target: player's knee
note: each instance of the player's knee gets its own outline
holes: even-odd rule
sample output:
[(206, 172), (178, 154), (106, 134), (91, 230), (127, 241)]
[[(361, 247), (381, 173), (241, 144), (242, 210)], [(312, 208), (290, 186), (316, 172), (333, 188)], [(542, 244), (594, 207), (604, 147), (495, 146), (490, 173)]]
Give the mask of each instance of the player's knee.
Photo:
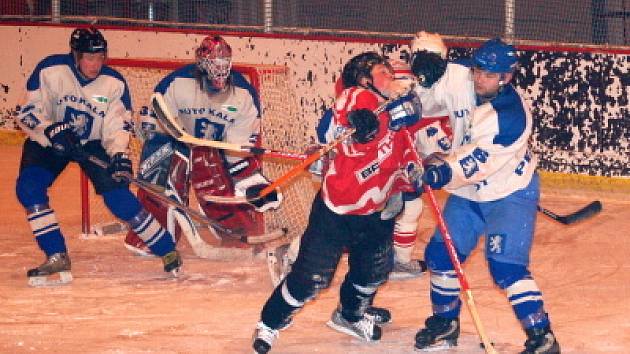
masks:
[(16, 196), (20, 203), (26, 208), (33, 205), (48, 203), (47, 189), (52, 182), (53, 177), (51, 173), (43, 169), (35, 167), (23, 169), (20, 174), (16, 182)]
[(318, 294), (320, 290), (328, 288), (330, 286), (334, 273), (325, 271), (315, 272), (310, 272), (294, 268), (287, 276), (287, 282), (286, 280), (287, 289), (292, 296), (299, 301), (304, 302), (313, 298)]
[[(434, 235), (426, 246), (424, 255), (427, 266), (432, 272), (441, 271), (452, 270), (453, 268), (452, 262), (446, 249), (446, 246), (443, 241), (438, 241)], [(465, 260), (466, 256), (457, 251), (458, 258), (462, 264)]]
[(488, 262), (489, 264), (489, 269), (494, 281), (501, 289), (505, 289), (516, 282), (529, 276), (530, 274), (526, 266), (517, 264), (506, 263), (494, 260), (495, 259), (490, 258)]
[(128, 188), (118, 188), (103, 193), (103, 198), (106, 205), (113, 215), (122, 220), (128, 221), (137, 215), (142, 210), (142, 206), (137, 199)]

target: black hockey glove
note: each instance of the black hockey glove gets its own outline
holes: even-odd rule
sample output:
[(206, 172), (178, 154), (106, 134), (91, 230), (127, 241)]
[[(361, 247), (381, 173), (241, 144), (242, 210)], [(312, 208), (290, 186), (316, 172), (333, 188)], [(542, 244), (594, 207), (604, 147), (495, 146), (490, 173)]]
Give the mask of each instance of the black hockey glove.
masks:
[(411, 69), (413, 73), (418, 79), (420, 85), (426, 88), (431, 87), (434, 83), (440, 79), (446, 70), (447, 62), (446, 60), (441, 58), (439, 54), (422, 50), (414, 53), (411, 60)]
[(113, 156), (109, 165), (106, 171), (111, 174), (112, 178), (117, 182), (129, 183), (131, 179), (132, 175), (132, 163), (127, 154), (123, 152), (118, 152)]
[(270, 184), (268, 180), (259, 173), (254, 173), (254, 174), (235, 183), (234, 187), (236, 196), (245, 197), (254, 207), (257, 212), (264, 212), (270, 209), (278, 209), (283, 199), (283, 195), (275, 190), (262, 198), (259, 198), (260, 192)]
[(373, 112), (368, 109), (360, 109), (352, 111), (348, 114), (348, 121), (355, 130), (355, 131), (351, 136), (356, 143), (363, 144), (367, 143), (373, 140), (379, 131), (379, 122), (377, 116)]
[(80, 139), (73, 130), (71, 125), (67, 122), (58, 122), (51, 125), (44, 129), (44, 134), (49, 140), (56, 155), (67, 158), (73, 158), (80, 150)]

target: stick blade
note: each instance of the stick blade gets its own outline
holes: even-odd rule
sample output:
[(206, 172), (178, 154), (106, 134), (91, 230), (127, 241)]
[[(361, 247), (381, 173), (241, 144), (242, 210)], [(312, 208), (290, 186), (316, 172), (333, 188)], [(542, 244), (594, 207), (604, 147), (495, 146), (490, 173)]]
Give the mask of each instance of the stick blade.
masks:
[(178, 140), (183, 134), (178, 125), (174, 122), (174, 118), (171, 113), (166, 103), (162, 94), (155, 92), (151, 97), (151, 105), (156, 117), (158, 121), (167, 132), (169, 134)]
[(597, 200), (589, 204), (583, 208), (571, 214), (562, 217), (561, 221), (565, 224), (572, 224), (589, 218), (601, 212), (602, 208), (602, 203)]

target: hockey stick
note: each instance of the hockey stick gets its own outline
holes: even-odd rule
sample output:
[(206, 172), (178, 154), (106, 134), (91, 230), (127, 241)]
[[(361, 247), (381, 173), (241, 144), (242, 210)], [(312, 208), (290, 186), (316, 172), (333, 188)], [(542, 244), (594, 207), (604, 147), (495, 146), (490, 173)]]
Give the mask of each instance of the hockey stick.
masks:
[[(242, 242), (250, 244), (257, 244), (267, 242), (281, 237), (286, 234), (286, 230), (276, 230), (270, 233), (259, 235), (248, 235), (225, 227), (193, 209), (180, 203), (173, 199), (166, 196), (155, 186), (147, 182), (134, 178), (130, 173), (121, 173), (131, 183), (142, 189), (160, 201), (177, 209), (183, 213), (189, 215), (204, 224), (209, 226), (218, 231), (223, 235), (237, 239)], [(95, 156), (86, 154), (85, 158), (89, 161), (102, 168), (106, 169), (109, 165), (104, 161)], [(200, 245), (199, 240), (189, 241), (191, 244)], [(201, 239), (201, 241), (209, 247), (211, 246)]]
[[(438, 226), (443, 238), (446, 249), (453, 266), (461, 287), (461, 291), (465, 296), (465, 302), (483, 346), (486, 353), (493, 354), (498, 354), (486, 333), (482, 323), (474, 301), (473, 295), (466, 277), (465, 276), (461, 263), (458, 258), (457, 252), (438, 203), (432, 190), (429, 185), (423, 184), (424, 193), (428, 198)], [(415, 148), (415, 146), (408, 130), (403, 128), (410, 148), (417, 163), (422, 166), (422, 160)]]
[(303, 160), (308, 157), (303, 154), (291, 152), (286, 152), (252, 146), (242, 145), (213, 140), (197, 138), (191, 135), (184, 130), (170, 111), (163, 97), (160, 93), (154, 93), (151, 97), (151, 104), (154, 112), (158, 120), (167, 132), (176, 139), (181, 142), (198, 146), (205, 146), (220, 149), (246, 153), (250, 153), (256, 155), (265, 155), (271, 157), (299, 160)]
[[(293, 168), (260, 191), (256, 196), (248, 197), (249, 200), (255, 200), (266, 196), (280, 186), (286, 183), (299, 174), (307, 167), (329, 151), (348, 138), (355, 132), (355, 128), (348, 128), (340, 136), (322, 147), (317, 151), (309, 156), (301, 163)], [(379, 105), (373, 112), (377, 116), (384, 111), (391, 102), (401, 97), (410, 93), (414, 88), (416, 84), (411, 84), (406, 90), (390, 98), (386, 98), (384, 102)]]
[(584, 207), (570, 214), (564, 215), (560, 215), (553, 212), (548, 209), (544, 208), (539, 205), (537, 207), (538, 211), (555, 220), (565, 225), (569, 225), (586, 219), (591, 217), (599, 213), (602, 209), (602, 203), (597, 200), (590, 203)]

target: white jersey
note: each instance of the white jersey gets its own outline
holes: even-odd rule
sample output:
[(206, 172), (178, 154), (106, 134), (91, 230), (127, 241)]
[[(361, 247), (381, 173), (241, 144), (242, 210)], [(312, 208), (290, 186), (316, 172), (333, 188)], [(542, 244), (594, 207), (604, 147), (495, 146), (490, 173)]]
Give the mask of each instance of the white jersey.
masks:
[(108, 66), (103, 66), (98, 76), (94, 79), (86, 79), (79, 73), (72, 54), (53, 55), (46, 58), (37, 65), (27, 82), (27, 93), (17, 119), (17, 123), (30, 138), (45, 147), (52, 145), (43, 131), (51, 124), (64, 121), (69, 123), (82, 142), (100, 140), (102, 145), (110, 156), (127, 150), (130, 135), (131, 101), (128, 87), (122, 75)]
[[(232, 71), (230, 75), (230, 83), (224, 91), (211, 94), (201, 87), (196, 75), (196, 64), (189, 64), (167, 75), (156, 87), (154, 91), (162, 94), (170, 110), (175, 115), (186, 132), (198, 138), (220, 141), (242, 145), (251, 145), (256, 143), (260, 134), (260, 105), (258, 96), (255, 90), (240, 73)], [(233, 163), (243, 157), (227, 156), (228, 162)]]
[(455, 147), (445, 159), (453, 171), (452, 179), (444, 188), (451, 193), (474, 201), (491, 201), (500, 199), (528, 185), (536, 168), (536, 158), (532, 155), (528, 142), (531, 135), (533, 122), (529, 107), (512, 85), (506, 85), (495, 98), (476, 107), (470, 114), (470, 123), (464, 132), (463, 144)]
[(423, 117), (424, 115), (424, 106), (438, 112), (441, 106), (449, 117), (449, 121), (452, 132), (452, 146), (455, 147), (462, 145), (465, 135), (465, 130), (469, 123), (469, 115), (476, 105), (472, 76), (469, 68), (461, 64), (452, 62), (447, 64), (446, 70), (441, 78), (428, 89), (421, 87), (416, 87), (416, 93), (420, 96), (423, 107)]
[(491, 201), (500, 199), (528, 185), (536, 167), (535, 159), (529, 150), (528, 141), (532, 131), (532, 120), (529, 107), (510, 84), (493, 101), (477, 106), (472, 75), (470, 68), (457, 62), (448, 63), (444, 75), (429, 89), (417, 88), (423, 104), (432, 107), (444, 107), (448, 113), (452, 136), (452, 147), (445, 159), (453, 171), (452, 181), (443, 188), (455, 195), (475, 201)]

